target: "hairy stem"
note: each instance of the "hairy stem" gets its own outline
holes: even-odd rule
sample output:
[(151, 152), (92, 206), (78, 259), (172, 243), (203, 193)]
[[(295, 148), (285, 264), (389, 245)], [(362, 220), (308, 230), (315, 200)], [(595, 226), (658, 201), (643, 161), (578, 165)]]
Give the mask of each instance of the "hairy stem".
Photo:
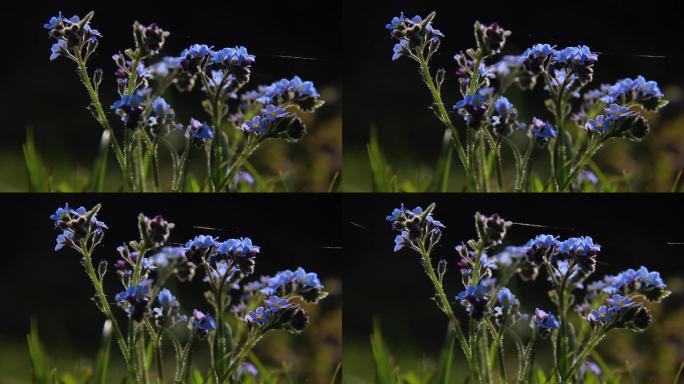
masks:
[(431, 263), (430, 254), (425, 248), (424, 244), (420, 244), (420, 253), (422, 257), (425, 270), (433, 285), (438, 295), (440, 302), (440, 306), (451, 322), (456, 333), (458, 339), (467, 361), (473, 381), (477, 384), (482, 383), (479, 373), (479, 371), (473, 358), (473, 349), (469, 347), (460, 325), (460, 323), (453, 312), (448, 299), (438, 278)]
[(109, 131), (112, 146), (115, 152), (116, 157), (125, 179), (128, 186), (131, 191), (135, 191), (135, 187), (133, 183), (128, 165), (125, 157), (119, 144), (114, 131), (110, 124), (102, 107), (98, 94), (93, 85), (87, 70), (85, 61), (80, 50), (77, 51), (75, 56), (79, 69), (79, 73), (82, 81), (91, 99), (92, 105), (94, 106), (97, 118), (98, 121), (105, 130)]
[(134, 383), (138, 383), (136, 371), (132, 363), (130, 354), (128, 351), (126, 341), (117, 321), (112, 312), (104, 292), (101, 282), (97, 277), (92, 262), (91, 252), (85, 251), (86, 248), (82, 246), (87, 274), (91, 281), (96, 291), (99, 304), (106, 317), (109, 319), (112, 324), (116, 337), (127, 367), (130, 378)]
[(475, 180), (471, 164), (468, 162), (467, 157), (457, 131), (453, 125), (442, 100), (441, 95), (435, 84), (429, 69), (427, 61), (422, 50), (419, 50), (417, 58), (421, 68), (421, 72), (425, 82), (433, 98), (434, 103), (437, 108), (437, 113), (441, 122), (444, 124), (451, 133), (452, 141), (456, 148), (460, 160), (464, 167), (468, 181), (473, 189), (475, 185)]

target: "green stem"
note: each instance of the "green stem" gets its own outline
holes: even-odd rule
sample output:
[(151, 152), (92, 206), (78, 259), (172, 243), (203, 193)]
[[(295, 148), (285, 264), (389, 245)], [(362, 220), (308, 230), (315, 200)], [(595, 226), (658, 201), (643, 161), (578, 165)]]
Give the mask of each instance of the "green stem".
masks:
[(99, 96), (92, 83), (84, 60), (81, 52), (79, 49), (75, 56), (79, 69), (79, 73), (83, 83), (86, 88), (91, 99), (92, 103), (95, 108), (97, 119), (101, 126), (109, 132), (111, 141), (116, 157), (128, 186), (131, 191), (135, 191), (135, 186), (131, 183), (130, 172), (127, 162), (116, 137), (115, 133), (108, 120), (100, 102)]
[(503, 339), (503, 331), (496, 339), (497, 347), (497, 352), (500, 374), (502, 383), (508, 384), (508, 379), (506, 371), (505, 363), (505, 359)]
[(602, 341), (605, 336), (605, 332), (601, 331), (592, 336), (583, 349), (578, 358), (574, 363), (568, 372), (562, 376), (569, 378), (573, 377), (582, 364), (586, 359), (589, 353)]
[(425, 82), (433, 98), (433, 100), (437, 108), (437, 112), (440, 120), (447, 128), (451, 133), (452, 141), (456, 148), (459, 158), (465, 169), (468, 180), (471, 185), (471, 188), (475, 186), (475, 180), (471, 166), (467, 160), (467, 157), (457, 131), (453, 125), (447, 112), (440, 93), (435, 84), (430, 72), (427, 61), (422, 50), (419, 50), (417, 55), (418, 61), (421, 67), (421, 72)]
[(530, 172), (529, 168), (529, 163), (534, 146), (534, 139), (530, 137), (527, 149), (521, 162), (520, 179), (519, 183), (516, 188), (518, 192), (521, 191), (526, 191), (528, 182), (527, 181)]
[(601, 141), (591, 145), (591, 140), (588, 147), (567, 178), (563, 183), (560, 190), (566, 190), (575, 180), (586, 164), (598, 151), (602, 146), (603, 142)]
[(195, 334), (194, 328), (190, 333), (189, 337), (183, 350), (181, 357), (181, 368), (175, 378), (174, 383), (176, 384), (180, 384), (184, 383), (189, 359), (191, 351), (191, 347), (194, 340)]
[(425, 269), (438, 295), (440, 302), (440, 306), (451, 322), (467, 361), (472, 378), (476, 384), (482, 383), (477, 366), (473, 358), (473, 349), (469, 347), (460, 325), (460, 323), (453, 312), (443, 288), (443, 287), (436, 274), (432, 265), (429, 252), (425, 249), (424, 244), (421, 244), (419, 250), (422, 257)]
[(185, 148), (180, 158), (178, 168), (178, 173), (175, 181), (175, 185), (172, 192), (180, 192), (182, 187), (184, 184), (183, 180), (188, 156), (190, 148), (190, 139), (186, 138)]
[(488, 185), (489, 175), (486, 157), (485, 148), (485, 142), (484, 135), (481, 131), (480, 135), (479, 144), (479, 160), (480, 164), (479, 168), (482, 190), (484, 192), (488, 192)]
[(242, 348), (236, 357), (231, 362), (227, 370), (221, 378), (219, 382), (223, 382), (227, 378), (238, 368), (246, 356), (256, 345), (261, 339), (263, 335), (257, 332), (256, 332), (251, 335), (249, 335)]
[(126, 341), (117, 321), (112, 312), (104, 292), (102, 285), (97, 276), (93, 266), (91, 253), (86, 250), (85, 246), (82, 246), (86, 269), (86, 272), (92, 283), (96, 291), (102, 311), (112, 324), (116, 337), (129, 373), (130, 378), (135, 383), (137, 383), (137, 378), (135, 369), (131, 364), (131, 357), (127, 349)]
[(240, 152), (234, 161), (229, 167), (227, 174), (224, 178), (218, 185), (217, 190), (221, 190), (226, 187), (227, 184), (232, 181), (235, 176), (243, 164), (254, 152), (258, 148), (260, 144), (259, 140), (252, 142), (248, 139)]
[(480, 336), (480, 345), (482, 357), (482, 365), (484, 373), (484, 379), (486, 383), (491, 383), (491, 377), (489, 355), (489, 346), (488, 333), (486, 329), (483, 329), (482, 336)]
[(527, 345), (525, 349), (524, 365), (522, 370), (519, 371), (518, 379), (518, 383), (522, 383), (526, 378), (528, 381), (528, 383), (531, 382), (531, 370), (533, 365), (534, 359), (534, 345), (536, 342), (538, 336), (536, 330), (533, 330), (532, 336)]

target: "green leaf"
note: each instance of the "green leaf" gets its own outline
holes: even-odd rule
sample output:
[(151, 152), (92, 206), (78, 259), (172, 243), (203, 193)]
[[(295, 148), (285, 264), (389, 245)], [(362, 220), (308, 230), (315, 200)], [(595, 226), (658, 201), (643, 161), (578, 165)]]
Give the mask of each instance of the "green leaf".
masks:
[(31, 360), (32, 378), (34, 384), (51, 384), (56, 376), (56, 370), (50, 370), (48, 367), (48, 358), (43, 349), (39, 336), (37, 326), (35, 319), (31, 319), (30, 331), (27, 337), (29, 352)]
[(367, 146), (369, 159), (373, 182), (373, 192), (390, 192), (390, 188), (387, 180), (387, 176), (389, 171), (383, 154), (379, 146), (377, 135), (377, 130), (373, 127), (370, 132), (370, 140)]
[(27, 128), (26, 135), (26, 142), (23, 146), (24, 155), (26, 168), (27, 168), (29, 185), (29, 192), (51, 192), (51, 182), (44, 174), (44, 166), (36, 148), (34, 138), (33, 131), (31, 128)]
[(380, 328), (380, 324), (378, 319), (374, 319), (374, 324), (373, 331), (370, 338), (371, 340), (371, 347), (376, 369), (375, 375), (376, 379), (376, 384), (397, 384), (395, 373), (391, 366), (391, 358), (383, 340)]
[(105, 130), (102, 134), (99, 146), (98, 156), (94, 164), (92, 174), (90, 180), (90, 191), (98, 192), (102, 192), (104, 188), (104, 183), (106, 174), (110, 143), (109, 132)]
[(454, 353), (456, 338), (453, 332), (449, 332), (445, 345), (442, 349), (437, 367), (436, 368), (436, 374), (432, 382), (435, 384), (447, 384), (451, 383), (452, 363), (454, 359)]
[(110, 320), (106, 320), (103, 327), (102, 343), (98, 351), (95, 364), (94, 379), (94, 383), (99, 384), (103, 384), (107, 383), (107, 373), (109, 364), (112, 335), (112, 326)]
[(339, 171), (337, 171), (333, 176), (333, 177), (328, 188), (328, 192), (331, 193), (336, 192), (340, 192), (341, 180), (341, 175)]

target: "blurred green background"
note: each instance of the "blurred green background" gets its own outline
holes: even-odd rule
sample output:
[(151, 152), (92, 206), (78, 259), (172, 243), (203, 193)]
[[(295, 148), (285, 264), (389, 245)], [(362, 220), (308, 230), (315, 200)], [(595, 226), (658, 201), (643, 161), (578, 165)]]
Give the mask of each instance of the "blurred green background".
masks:
[[(61, 5), (47, 4), (37, 6), (24, 3), (5, 11), (6, 29), (14, 31), (11, 38), (5, 41), (7, 52), (15, 52), (14, 59), (0, 62), (0, 79), (5, 90), (0, 96), (0, 131), (2, 135), (0, 142), (0, 191), (28, 191), (28, 182), (22, 149), (29, 128), (34, 132), (36, 148), (45, 165), (44, 178), (51, 176), (53, 188), (62, 191), (82, 191), (97, 155), (102, 130), (86, 108), (90, 100), (75, 71), (75, 63), (62, 58), (52, 62), (48, 61), (51, 43), (42, 25), (61, 10), (67, 16), (96, 11), (91, 25), (103, 34), (99, 48), (89, 64), (89, 69), (101, 68), (105, 71), (100, 95), (106, 111), (116, 99), (113, 54), (133, 46), (131, 30), (134, 21), (145, 23), (156, 22), (171, 33), (162, 55), (176, 55), (193, 43), (203, 43), (217, 47), (244, 45), (257, 58), (246, 90), (296, 75), (315, 84), (326, 104), (314, 114), (302, 114), (310, 132), (299, 144), (269, 142), (256, 152), (252, 163), (264, 179), (280, 191), (326, 191), (341, 168), (342, 105), (340, 60), (342, 1), (323, 4), (307, 1), (290, 4), (279, 3), (264, 7), (255, 3), (208, 1), (200, 7), (191, 4), (175, 5), (158, 2), (145, 2), (129, 6), (112, 3), (95, 3), (88, 1), (72, 1)], [(209, 120), (200, 104), (202, 97), (197, 86), (190, 95), (170, 88), (165, 97), (175, 110), (179, 122), (187, 123), (192, 116), (202, 121)], [(123, 186), (114, 155), (110, 157), (106, 191), (117, 191)], [(191, 171), (203, 177), (205, 159), (201, 151), (193, 150), (190, 160)], [(162, 152), (162, 180), (170, 180), (171, 160)], [(110, 120), (121, 139), (123, 129), (118, 123), (118, 117), (111, 111)]]
[[(448, 110), (460, 99), (455, 76), (456, 66), (453, 55), (474, 46), (473, 23), (478, 20), (484, 23), (497, 22), (512, 33), (502, 54), (519, 54), (535, 43), (547, 43), (561, 47), (584, 44), (600, 54), (593, 80), (586, 90), (627, 77), (634, 78), (638, 75), (657, 81), (671, 104), (655, 115), (647, 115), (653, 132), (641, 143), (611, 140), (594, 159), (616, 191), (670, 191), (680, 170), (684, 168), (684, 45), (680, 44), (679, 19), (674, 2), (658, 1), (629, 5), (615, 2), (561, 1), (506, 2), (502, 1), (466, 2), (457, 5), (434, 0), (418, 3), (406, 0), (374, 2), (370, 4), (345, 6), (344, 25), (355, 25), (343, 35), (345, 51), (355, 53), (345, 56), (344, 89), (347, 100), (344, 124), (344, 169), (343, 190), (348, 191), (371, 191), (373, 187), (367, 148), (372, 129), (376, 130), (380, 148), (392, 173), (397, 175), (399, 189), (405, 191), (426, 190), (436, 169), (441, 150), (444, 128), (429, 108), (432, 103), (429, 92), (418, 74), (418, 64), (407, 58), (391, 61), (393, 41), (384, 26), (402, 11), (409, 17), (437, 11), (433, 26), (445, 34), (440, 48), (431, 63), (433, 73), (438, 67), (447, 70), (442, 96)], [(522, 122), (529, 122), (533, 116), (552, 121), (543, 103), (546, 96), (540, 85), (532, 92), (522, 92), (513, 85), (506, 94), (518, 110)], [(448, 191), (460, 191), (464, 185), (464, 174), (455, 155)], [(504, 177), (510, 188), (514, 178), (514, 159), (509, 150), (504, 148)], [(547, 169), (548, 154), (538, 148), (533, 156), (532, 172)], [(452, 111), (452, 121), (462, 132), (465, 127), (461, 116)], [(515, 132), (512, 138), (524, 150), (524, 132)]]

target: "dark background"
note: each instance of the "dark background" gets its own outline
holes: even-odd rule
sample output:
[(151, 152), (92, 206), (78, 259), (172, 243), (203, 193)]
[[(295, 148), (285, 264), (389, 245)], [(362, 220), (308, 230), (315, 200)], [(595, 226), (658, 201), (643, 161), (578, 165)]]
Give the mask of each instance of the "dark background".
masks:
[[(161, 55), (178, 55), (185, 48), (196, 42), (219, 48), (240, 45), (256, 56), (252, 79), (245, 89), (254, 89), (259, 85), (298, 75), (305, 80), (311, 80), (327, 98), (327, 103), (315, 116), (322, 122), (341, 114), (341, 63), (341, 26), (342, 0), (322, 2), (308, 1), (286, 2), (224, 1), (185, 2), (147, 1), (129, 3), (113, 2), (74, 1), (58, 3), (20, 3), (3, 12), (3, 27), (8, 35), (3, 39), (4, 53), (0, 65), (0, 81), (4, 85), (0, 97), (0, 151), (21, 154), (21, 146), (25, 141), (27, 126), (34, 129), (38, 148), (47, 160), (58, 156), (63, 161), (88, 165), (96, 155), (101, 129), (86, 109), (89, 99), (75, 72), (75, 63), (63, 58), (49, 62), (51, 42), (43, 25), (60, 11), (67, 17), (77, 14), (82, 17), (90, 10), (96, 11), (91, 26), (103, 34), (97, 52), (88, 64), (89, 69), (102, 68), (105, 74), (101, 89), (101, 98), (106, 111), (117, 98), (113, 74), (115, 67), (111, 55), (133, 46), (132, 25), (135, 20), (145, 24), (156, 22), (171, 34)], [(199, 105), (201, 91), (196, 87), (192, 94), (182, 94), (172, 89), (165, 96), (183, 122), (188, 122), (191, 116), (205, 120), (209, 118)], [(120, 125), (114, 127), (120, 135)], [(114, 122), (116, 117), (112, 115), (109, 120)]]
[[(171, 235), (171, 242), (183, 243), (199, 234), (208, 234), (225, 239), (235, 237), (250, 237), (261, 249), (253, 279), (261, 275), (271, 275), (280, 270), (302, 267), (308, 272), (317, 272), (323, 283), (330, 283), (331, 295), (320, 303), (321, 315), (341, 306), (341, 234), (339, 228), (341, 217), (339, 195), (298, 196), (294, 195), (247, 195), (233, 198), (224, 196), (156, 195), (6, 195), (0, 196), (0, 210), (5, 218), (0, 228), (5, 237), (3, 262), (0, 267), (0, 289), (5, 316), (0, 316), (0, 341), (24, 344), (31, 316), (36, 318), (43, 338), (56, 358), (60, 350), (76, 349), (86, 356), (97, 348), (103, 320), (103, 316), (90, 301), (94, 292), (75, 251), (67, 249), (54, 253), (56, 234), (49, 216), (66, 202), (72, 207), (84, 206), (89, 209), (98, 202), (103, 206), (98, 218), (109, 226), (102, 245), (94, 252), (94, 265), (102, 259), (108, 260), (110, 269), (104, 286), (110, 299), (121, 290), (121, 285), (111, 268), (118, 255), (115, 249), (124, 242), (137, 239), (137, 215), (142, 212), (149, 216), (159, 214), (176, 225)], [(179, 298), (184, 313), (191, 313), (193, 305), (204, 311), (210, 309), (201, 296), (206, 287), (199, 274), (191, 283), (178, 284), (174, 278), (169, 278), (169, 288)], [(114, 314), (122, 315), (123, 311), (114, 306)], [(195, 226), (215, 228), (215, 230), (200, 229)]]
[[(432, 165), (436, 161), (444, 128), (428, 108), (432, 102), (429, 92), (418, 74), (418, 63), (406, 58), (392, 62), (392, 48), (395, 43), (385, 25), (402, 11), (409, 18), (417, 14), (424, 17), (432, 11), (437, 11), (433, 26), (445, 34), (441, 47), (431, 62), (431, 69), (445, 68), (447, 72), (442, 97), (448, 110), (460, 99), (454, 75), (456, 66), (453, 55), (474, 46), (473, 25), (476, 19), (484, 23), (497, 22), (512, 33), (502, 54), (519, 54), (535, 43), (547, 43), (561, 47), (584, 44), (600, 53), (593, 82), (585, 89), (597, 88), (601, 83), (612, 83), (621, 78), (643, 75), (650, 80), (656, 80), (672, 103), (660, 112), (664, 121), (680, 116), (684, 107), (680, 90), (671, 88), (684, 86), (684, 47), (681, 43), (681, 12), (675, 9), (676, 1), (623, 2), (611, 1), (466, 1), (454, 2), (430, 0), (421, 2), (401, 0), (344, 4), (344, 24), (353, 27), (344, 30), (344, 92), (347, 99), (344, 124), (345, 168), (350, 190), (369, 191), (369, 186), (359, 184), (357, 178), (368, 177), (361, 165), (367, 165), (366, 145), (371, 127), (377, 127), (381, 147), (387, 154), (395, 168), (414, 168), (418, 163)], [(517, 86), (512, 86), (506, 94), (520, 112), (522, 121), (529, 121), (533, 115), (550, 119), (543, 105), (544, 91), (538, 86), (522, 98)], [(666, 147), (661, 151), (677, 152), (679, 166), (684, 161), (681, 151)], [(463, 127), (461, 118), (455, 115), (453, 119), (457, 127)], [(667, 58), (649, 58), (636, 55), (661, 55)], [(653, 126), (654, 132), (665, 122)]]
[[(448, 195), (444, 194), (404, 195), (383, 195), (346, 195), (344, 202), (345, 283), (344, 318), (344, 345), (356, 343), (367, 344), (374, 315), (382, 321), (384, 338), (400, 351), (413, 348), (432, 356), (442, 346), (447, 320), (430, 299), (434, 289), (420, 264), (419, 256), (407, 249), (393, 254), (395, 235), (385, 217), (403, 202), (407, 208), (426, 207), (432, 202), (438, 203), (433, 217), (446, 224), (442, 239), (433, 253), (433, 265), (442, 258), (450, 262), (446, 278), (446, 292), (450, 298), (461, 292), (460, 275), (454, 266), (457, 261), (453, 246), (476, 236), (473, 217), (476, 211), (486, 214), (498, 213), (511, 222), (547, 226), (540, 228), (513, 224), (503, 245), (523, 245), (537, 234), (553, 234), (562, 238), (590, 235), (603, 248), (598, 257), (597, 271), (587, 281), (599, 280), (605, 274), (615, 274), (625, 269), (645, 266), (650, 270), (659, 271), (675, 292), (659, 306), (664, 310), (681, 308), (684, 298), (681, 288), (677, 289), (672, 278), (680, 278), (684, 272), (684, 245), (667, 245), (667, 242), (684, 242), (681, 226), (681, 216), (684, 211), (684, 200), (676, 195), (615, 194), (590, 196), (537, 194), (516, 195), (506, 194), (479, 195), (473, 194)], [(554, 308), (546, 295), (549, 286), (542, 272), (533, 284), (522, 284), (518, 278), (513, 278), (509, 287), (521, 300), (522, 310), (529, 313), (537, 306), (550, 310)], [(454, 307), (457, 317), (465, 312), (456, 303)], [(662, 314), (658, 320), (665, 321), (667, 316)]]

